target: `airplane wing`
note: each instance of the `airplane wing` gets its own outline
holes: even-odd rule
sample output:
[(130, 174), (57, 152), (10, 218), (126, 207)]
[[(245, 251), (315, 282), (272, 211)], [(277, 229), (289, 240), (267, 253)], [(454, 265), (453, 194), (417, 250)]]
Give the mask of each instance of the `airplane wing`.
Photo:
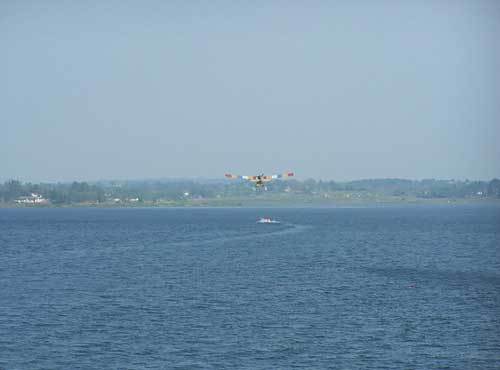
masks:
[[(275, 174), (271, 175), (261, 176), (260, 181), (267, 182), (276, 179), (292, 177), (294, 176), (294, 172), (286, 172), (288, 173), (279, 174)], [(224, 176), (229, 179), (242, 179), (247, 180), (252, 182), (256, 182), (259, 181), (259, 176), (233, 175), (235, 174), (233, 174), (228, 173)]]
[(294, 176), (294, 173), (292, 172), (286, 172), (288, 173), (280, 174), (276, 174), (263, 176), (262, 179), (263, 182), (268, 182), (273, 180), (276, 179), (286, 178)]
[(231, 179), (242, 179), (252, 181), (258, 181), (257, 176), (256, 176), (236, 175), (228, 173), (226, 173), (225, 176), (226, 178)]
[(293, 177), (294, 175), (294, 173), (292, 172), (286, 172), (288, 173), (279, 174), (275, 174), (267, 176), (264, 176), (264, 180), (271, 181), (269, 180), (283, 178)]

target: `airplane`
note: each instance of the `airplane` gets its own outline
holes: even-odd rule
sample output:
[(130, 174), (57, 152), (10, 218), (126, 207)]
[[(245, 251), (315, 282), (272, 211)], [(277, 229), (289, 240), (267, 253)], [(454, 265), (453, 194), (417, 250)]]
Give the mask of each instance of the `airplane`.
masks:
[(255, 183), (256, 187), (261, 187), (265, 185), (266, 183), (271, 181), (275, 179), (278, 179), (291, 177), (295, 176), (293, 172), (286, 172), (288, 173), (280, 174), (267, 175), (261, 174), (260, 175), (248, 176), (236, 175), (228, 173), (225, 174), (225, 177), (229, 179), (241, 179), (249, 181)]

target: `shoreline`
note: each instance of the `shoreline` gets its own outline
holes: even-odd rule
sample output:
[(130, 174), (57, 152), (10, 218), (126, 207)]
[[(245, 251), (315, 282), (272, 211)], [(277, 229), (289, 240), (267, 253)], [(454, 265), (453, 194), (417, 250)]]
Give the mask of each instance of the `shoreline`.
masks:
[(0, 209), (61, 208), (106, 208), (110, 209), (119, 208), (255, 208), (259, 207), (264, 208), (350, 208), (406, 206), (430, 206), (483, 205), (500, 206), (500, 199), (492, 198), (475, 199), (453, 198), (414, 198), (405, 200), (385, 198), (376, 200), (372, 199), (368, 200), (361, 199), (351, 200), (330, 200), (310, 198), (306, 199), (275, 199), (271, 198), (267, 199), (263, 198), (232, 198), (230, 199), (201, 199), (178, 201), (158, 201), (154, 202), (150, 201), (134, 203), (113, 203), (109, 202), (95, 203), (47, 204), (26, 204), (0, 203)]

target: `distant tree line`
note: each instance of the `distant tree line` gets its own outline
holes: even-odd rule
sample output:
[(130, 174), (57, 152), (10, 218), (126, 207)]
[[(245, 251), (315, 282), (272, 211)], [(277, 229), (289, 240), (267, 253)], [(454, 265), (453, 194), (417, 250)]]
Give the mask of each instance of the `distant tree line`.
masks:
[(101, 186), (84, 182), (62, 183), (54, 184), (38, 183), (40, 184), (25, 183), (15, 180), (10, 180), (1, 185), (0, 183), (0, 200), (4, 202), (11, 202), (21, 197), (26, 197), (34, 194), (38, 194), (49, 200), (54, 204), (67, 204), (89, 202), (105, 202), (105, 191)]
[[(98, 203), (118, 201), (153, 202), (159, 200), (180, 200), (188, 198), (207, 198), (244, 197), (256, 194), (255, 188), (252, 184), (245, 182), (210, 181), (204, 180), (194, 181), (190, 180), (101, 182), (92, 183), (84, 182), (60, 183), (34, 183), (9, 180), (0, 185), (0, 202), (5, 203), (13, 202), (21, 197), (28, 197), (34, 194), (39, 194), (55, 205), (85, 203)], [(395, 196), (414, 196), (422, 198), (456, 198), (481, 197), (500, 198), (500, 179), (494, 179), (490, 181), (472, 181), (440, 180), (370, 179), (345, 182), (325, 181), (309, 179), (303, 181), (293, 180), (271, 182), (267, 187), (268, 192), (272, 193), (309, 194), (323, 194), (341, 191), (348, 192), (365, 192)]]

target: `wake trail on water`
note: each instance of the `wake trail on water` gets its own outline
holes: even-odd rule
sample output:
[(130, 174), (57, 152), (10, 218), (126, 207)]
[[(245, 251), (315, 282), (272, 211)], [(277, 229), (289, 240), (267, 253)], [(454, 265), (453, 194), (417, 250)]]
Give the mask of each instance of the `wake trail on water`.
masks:
[(146, 242), (140, 242), (134, 241), (127, 243), (120, 243), (119, 246), (115, 245), (99, 249), (100, 253), (104, 253), (123, 252), (127, 250), (134, 250), (138, 248), (160, 248), (169, 247), (167, 248), (200, 247), (235, 242), (241, 242), (247, 240), (264, 240), (267, 238), (277, 238), (292, 234), (296, 234), (301, 233), (311, 228), (311, 225), (286, 224), (281, 224), (280, 226), (272, 225), (256, 225), (256, 229), (242, 233), (212, 237), (206, 237), (202, 235), (186, 240), (174, 240), (162, 237)]
[[(206, 239), (200, 240), (180, 241), (176, 242), (166, 242), (170, 246), (200, 246), (212, 244), (224, 243), (228, 242), (260, 239), (264, 239), (270, 237), (278, 237), (291, 234), (299, 233), (303, 232), (312, 226), (304, 225), (287, 224), (285, 229), (273, 230), (266, 232), (253, 232), (242, 235), (226, 236)], [(276, 227), (274, 226), (263, 226), (266, 227)]]

